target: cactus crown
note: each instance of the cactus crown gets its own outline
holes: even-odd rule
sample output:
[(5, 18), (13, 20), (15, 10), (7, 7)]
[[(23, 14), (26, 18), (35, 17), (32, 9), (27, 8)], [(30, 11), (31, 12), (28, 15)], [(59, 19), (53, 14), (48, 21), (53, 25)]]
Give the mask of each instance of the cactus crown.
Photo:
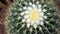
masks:
[(56, 21), (58, 18), (59, 17), (55, 14), (56, 8), (53, 6), (54, 5), (46, 0), (15, 0), (18, 2), (14, 3), (13, 2), (13, 6), (9, 8), (10, 14), (8, 18), (8, 19), (9, 33), (12, 34), (58, 34), (58, 31), (56, 29), (56, 24), (60, 24), (56, 22), (58, 21)]

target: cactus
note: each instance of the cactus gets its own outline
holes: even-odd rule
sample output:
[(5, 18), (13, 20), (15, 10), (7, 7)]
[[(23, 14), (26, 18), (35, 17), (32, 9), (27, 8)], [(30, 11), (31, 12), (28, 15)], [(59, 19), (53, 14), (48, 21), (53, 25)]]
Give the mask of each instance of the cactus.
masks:
[(57, 20), (59, 17), (59, 16), (55, 14), (56, 10), (57, 10), (55, 6), (52, 4), (54, 3), (52, 3), (47, 0), (16, 0), (15, 4), (14, 2), (11, 8), (10, 6), (9, 9), (8, 9), (10, 13), (8, 17), (8, 24), (9, 30), (9, 34), (59, 34), (57, 28), (56, 30), (58, 23), (60, 26), (60, 23), (57, 22)]

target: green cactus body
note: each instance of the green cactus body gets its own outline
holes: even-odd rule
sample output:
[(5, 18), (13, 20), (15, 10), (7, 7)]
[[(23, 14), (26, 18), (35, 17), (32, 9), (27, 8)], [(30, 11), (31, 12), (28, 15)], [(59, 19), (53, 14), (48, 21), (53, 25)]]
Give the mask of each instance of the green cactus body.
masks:
[(55, 14), (56, 8), (53, 6), (54, 5), (46, 0), (15, 0), (18, 2), (14, 3), (13, 2), (13, 6), (9, 8), (10, 14), (8, 17), (8, 21), (9, 31), (10, 34), (58, 34), (58, 30), (56, 29), (57, 25), (58, 24), (60, 23), (57, 23), (58, 16)]

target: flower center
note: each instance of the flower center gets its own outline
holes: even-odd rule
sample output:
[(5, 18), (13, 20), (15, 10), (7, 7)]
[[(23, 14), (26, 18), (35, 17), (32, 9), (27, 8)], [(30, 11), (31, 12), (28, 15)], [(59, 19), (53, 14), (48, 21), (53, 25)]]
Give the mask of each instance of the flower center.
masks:
[(39, 17), (39, 15), (38, 10), (33, 9), (33, 10), (30, 11), (29, 15), (29, 19), (33, 21), (36, 21)]

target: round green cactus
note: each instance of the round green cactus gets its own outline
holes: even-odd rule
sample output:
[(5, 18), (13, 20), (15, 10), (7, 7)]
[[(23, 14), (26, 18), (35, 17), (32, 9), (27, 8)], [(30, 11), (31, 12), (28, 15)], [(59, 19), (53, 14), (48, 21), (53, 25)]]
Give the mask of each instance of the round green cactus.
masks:
[(46, 0), (15, 0), (18, 2), (14, 3), (13, 2), (13, 6), (9, 8), (10, 16), (9, 14), (8, 19), (9, 33), (12, 34), (58, 34), (58, 30), (56, 28), (58, 23), (59, 24), (58, 22), (57, 24), (57, 20), (59, 17), (54, 13), (56, 12), (56, 8), (54, 7), (52, 3), (51, 3)]

